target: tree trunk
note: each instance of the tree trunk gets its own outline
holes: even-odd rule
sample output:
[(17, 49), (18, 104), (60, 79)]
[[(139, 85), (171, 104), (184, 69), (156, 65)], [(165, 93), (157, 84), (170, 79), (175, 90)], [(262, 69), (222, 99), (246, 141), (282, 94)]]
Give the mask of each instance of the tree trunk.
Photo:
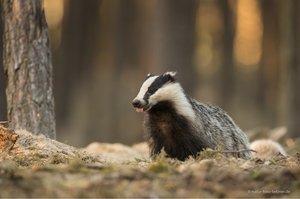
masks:
[(281, 78), (281, 113), (285, 119), (285, 123), (287, 123), (289, 128), (290, 135), (294, 137), (298, 137), (300, 131), (299, 114), (300, 104), (299, 85), (300, 81), (299, 58), (299, 41), (298, 37), (299, 33), (299, 13), (298, 15), (299, 1), (297, 0), (291, 1), (280, 1), (280, 26), (280, 36), (281, 64), (281, 72), (280, 70)]
[(279, 111), (277, 106), (279, 102), (279, 94), (280, 58), (280, 50), (279, 33), (280, 29), (277, 17), (279, 13), (279, 8), (278, 1), (270, 0), (261, 1), (263, 25), (264, 27), (263, 40), (263, 44), (262, 42), (263, 50), (262, 59), (259, 76), (258, 101), (261, 110), (265, 113), (264, 118), (269, 118), (265, 121), (267, 122), (272, 126), (278, 123), (278, 115)]
[(222, 107), (226, 110), (229, 110), (230, 108), (231, 103), (233, 94), (235, 89), (234, 87), (236, 78), (235, 77), (235, 70), (233, 58), (233, 47), (235, 31), (235, 27), (234, 14), (230, 8), (230, 2), (227, 0), (220, 0), (222, 1), (218, 1), (219, 5), (222, 10), (223, 15), (224, 31), (222, 41), (223, 39), (222, 60), (223, 60), (221, 68), (220, 79), (220, 89), (221, 97), (222, 101), (220, 103)]
[(294, 0), (292, 1), (291, 10), (292, 14), (291, 15), (291, 21), (293, 29), (291, 31), (291, 35), (293, 38), (293, 40), (291, 44), (291, 47), (293, 51), (291, 58), (291, 64), (289, 65), (290, 69), (290, 76), (289, 74), (290, 82), (290, 88), (291, 86), (290, 94), (291, 98), (289, 102), (290, 106), (290, 117), (289, 121), (291, 122), (290, 127), (290, 131), (292, 136), (295, 137), (299, 137), (300, 133), (300, 125), (299, 121), (300, 115), (300, 96), (299, 92), (300, 78), (300, 60), (299, 56), (300, 50), (300, 42), (299, 38), (300, 28), (300, 22), (299, 18), (300, 16), (299, 12), (300, 4), (298, 0)]
[(11, 126), (16, 129), (25, 129), (35, 134), (42, 134), (55, 139), (55, 125), (54, 102), (52, 83), (52, 69), (51, 56), (49, 44), (48, 30), (43, 7), (43, 2), (40, 0), (2, 0), (2, 17), (4, 26), (3, 43), (3, 52), (4, 70), (7, 77), (7, 89), (6, 87), (8, 119), (11, 121)]
[(160, 2), (160, 9), (163, 13), (162, 14), (162, 23), (164, 23), (162, 27), (161, 41), (162, 43), (161, 62), (161, 66), (165, 67), (167, 70), (171, 70), (179, 72), (179, 77), (184, 88), (188, 93), (192, 94), (196, 86), (197, 80), (194, 64), (194, 58), (195, 42), (196, 35), (195, 31), (197, 7), (198, 7), (198, 1), (192, 0), (187, 1), (183, 0), (164, 0)]
[[(83, 85), (84, 77), (89, 76), (92, 71), (93, 65), (92, 61), (97, 53), (96, 44), (99, 33), (97, 24), (99, 24), (98, 13), (101, 2), (100, 0), (90, 0), (86, 1), (80, 0), (64, 0), (64, 16), (62, 24), (62, 41), (61, 46), (57, 52), (53, 54), (54, 58), (54, 71), (56, 75), (55, 87), (57, 112), (56, 118), (58, 119), (57, 124), (59, 126), (67, 121), (71, 107), (70, 106), (70, 101), (72, 97), (72, 93), (74, 88), (78, 91), (78, 85)], [(55, 54), (57, 57), (57, 63), (55, 63)]]
[[(0, 61), (0, 121), (4, 121), (7, 120), (6, 109), (6, 101), (5, 88), (5, 84), (4, 71), (2, 70), (3, 66), (3, 63)], [(0, 60), (4, 60), (3, 59), (2, 57), (3, 53), (3, 41), (4, 40), (0, 39)], [(3, 23), (1, 19), (0, 21), (0, 38), (2, 37), (3, 33)], [(0, 11), (2, 6), (0, 3)]]

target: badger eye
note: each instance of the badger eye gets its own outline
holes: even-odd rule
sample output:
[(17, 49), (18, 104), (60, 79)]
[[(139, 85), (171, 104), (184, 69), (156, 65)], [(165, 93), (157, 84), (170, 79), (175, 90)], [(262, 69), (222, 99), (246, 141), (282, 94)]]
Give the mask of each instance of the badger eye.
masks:
[(150, 96), (151, 95), (151, 91), (149, 89), (145, 94), (146, 96)]

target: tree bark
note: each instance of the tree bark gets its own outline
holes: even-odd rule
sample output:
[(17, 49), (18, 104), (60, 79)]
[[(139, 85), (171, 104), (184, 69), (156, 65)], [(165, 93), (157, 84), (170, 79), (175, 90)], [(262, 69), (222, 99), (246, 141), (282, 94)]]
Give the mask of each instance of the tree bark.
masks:
[(51, 55), (49, 45), (48, 29), (43, 6), (43, 1), (39, 0), (2, 0), (2, 17), (4, 26), (3, 43), (3, 53), (4, 69), (7, 80), (7, 89), (6, 87), (8, 119), (11, 121), (11, 126), (16, 129), (25, 129), (35, 134), (43, 134), (51, 138), (55, 138), (55, 123), (54, 102), (52, 80), (52, 70)]
[(264, 118), (268, 118), (267, 122), (272, 126), (278, 123), (278, 118), (279, 110), (277, 106), (279, 102), (280, 70), (280, 47), (279, 36), (280, 29), (278, 21), (279, 9), (278, 1), (270, 0), (261, 1), (262, 13), (262, 17), (264, 30), (263, 37), (263, 44), (262, 42), (263, 51), (259, 77), (258, 100), (258, 104), (265, 115), (264, 114)]
[[(5, 88), (6, 88), (4, 75), (4, 71), (2, 70), (1, 70), (3, 67), (3, 62), (0, 61), (0, 117), (0, 121), (3, 121), (7, 120), (6, 109), (6, 101)], [(2, 56), (3, 54), (3, 41), (4, 40), (0, 39), (0, 60), (3, 60)], [(0, 38), (2, 37), (3, 33), (3, 23), (1, 19), (0, 20)], [(2, 6), (0, 3), (0, 11)]]
[(299, 0), (293, 0), (291, 1), (280, 1), (280, 36), (281, 64), (281, 72), (280, 70), (281, 78), (281, 109), (281, 113), (285, 119), (284, 123), (288, 124), (290, 135), (294, 137), (298, 137), (300, 130), (300, 125), (299, 121), (300, 113), (299, 111), (300, 107), (300, 97), (299, 92), (300, 74), (300, 70), (299, 49), (300, 43), (298, 38), (299, 32), (299, 15), (298, 11), (299, 7)]
[(291, 122), (290, 127), (290, 132), (293, 137), (299, 137), (300, 133), (300, 125), (299, 121), (300, 115), (299, 109), (300, 111), (300, 96), (299, 92), (300, 78), (300, 60), (299, 56), (300, 50), (300, 42), (299, 38), (300, 28), (300, 22), (299, 18), (300, 16), (299, 12), (300, 4), (298, 0), (294, 0), (292, 1), (291, 10), (292, 14), (291, 15), (291, 26), (293, 27), (291, 31), (291, 35), (293, 39), (291, 46), (293, 52), (290, 58), (291, 59), (290, 70), (289, 79), (290, 77), (290, 95), (291, 97), (289, 102), (290, 106), (290, 116), (289, 121)]
[(220, 91), (222, 100), (220, 103), (222, 107), (226, 110), (229, 110), (230, 108), (231, 103), (233, 94), (235, 90), (235, 87), (234, 87), (236, 79), (235, 74), (236, 73), (234, 64), (233, 47), (235, 32), (235, 27), (234, 14), (231, 9), (229, 4), (231, 3), (227, 0), (220, 0), (222, 1), (218, 1), (219, 5), (222, 10), (223, 15), (224, 31), (222, 39), (223, 41), (222, 57), (223, 63), (221, 67), (220, 78)]
[(288, 124), (290, 135), (294, 137), (299, 137), (300, 122), (299, 124), (300, 108), (300, 97), (299, 93), (300, 73), (300, 68), (299, 49), (300, 43), (299, 38), (299, 28), (300, 24), (299, 15), (298, 9), (300, 5), (297, 0), (288, 0), (280, 3), (281, 13), (281, 37), (282, 69), (283, 67), (285, 77), (283, 82), (285, 87), (287, 91), (284, 92), (285, 96), (281, 98), (286, 99), (285, 105), (281, 109), (287, 109), (286, 122)]
[(194, 63), (194, 56), (196, 33), (195, 29), (196, 21), (196, 16), (198, 4), (198, 1), (192, 0), (187, 1), (183, 0), (164, 0), (160, 2), (159, 0), (162, 13), (162, 23), (164, 23), (161, 28), (162, 28), (161, 37), (162, 46), (161, 59), (161, 66), (165, 67), (167, 70), (171, 70), (179, 72), (179, 77), (184, 88), (187, 92), (192, 94), (196, 86), (197, 80), (195, 68)]
[(54, 71), (56, 75), (56, 80), (54, 84), (55, 88), (56, 98), (57, 115), (56, 116), (58, 120), (56, 125), (60, 126), (60, 124), (65, 123), (71, 108), (70, 104), (73, 88), (78, 89), (78, 86), (83, 84), (84, 77), (88, 76), (92, 73), (93, 63), (92, 64), (94, 58), (97, 54), (96, 43), (99, 36), (98, 28), (99, 22), (99, 18), (98, 13), (101, 2), (100, 0), (90, 0), (86, 1), (80, 0), (65, 0), (64, 12), (64, 16), (62, 24), (62, 41), (61, 46), (56, 54), (54, 52), (53, 56), (57, 55), (57, 63), (55, 63)]

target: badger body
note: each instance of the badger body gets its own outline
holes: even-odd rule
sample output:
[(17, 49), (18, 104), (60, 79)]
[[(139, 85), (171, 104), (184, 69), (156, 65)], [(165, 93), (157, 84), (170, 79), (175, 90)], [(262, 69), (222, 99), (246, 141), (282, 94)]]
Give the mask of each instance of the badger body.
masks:
[(172, 72), (168, 72), (161, 75), (148, 75), (141, 88), (137, 96), (132, 103), (138, 112), (145, 112), (144, 126), (150, 147), (152, 156), (159, 154), (163, 148), (169, 157), (184, 160), (190, 156), (196, 157), (202, 150), (208, 148), (215, 149), (217, 147), (227, 151), (237, 151), (236, 156), (247, 159), (251, 157), (251, 153), (249, 149), (249, 143), (247, 137), (243, 132), (225, 112), (221, 108), (199, 102), (187, 96), (179, 83), (175, 78), (176, 73)]

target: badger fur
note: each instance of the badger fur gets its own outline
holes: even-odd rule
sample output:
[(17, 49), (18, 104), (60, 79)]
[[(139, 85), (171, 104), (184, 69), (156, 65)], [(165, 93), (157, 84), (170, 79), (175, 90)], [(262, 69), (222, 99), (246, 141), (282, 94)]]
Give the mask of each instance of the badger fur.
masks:
[(137, 112), (145, 112), (144, 126), (150, 147), (152, 157), (160, 153), (163, 148), (169, 157), (184, 160), (190, 156), (196, 157), (203, 149), (209, 148), (214, 149), (218, 147), (228, 151), (241, 151), (235, 154), (238, 157), (247, 159), (251, 157), (251, 153), (249, 149), (249, 143), (245, 134), (223, 110), (218, 107), (198, 102), (186, 95), (180, 84), (175, 78), (176, 72), (167, 72), (161, 75), (154, 75), (148, 74), (138, 94), (132, 103)]

